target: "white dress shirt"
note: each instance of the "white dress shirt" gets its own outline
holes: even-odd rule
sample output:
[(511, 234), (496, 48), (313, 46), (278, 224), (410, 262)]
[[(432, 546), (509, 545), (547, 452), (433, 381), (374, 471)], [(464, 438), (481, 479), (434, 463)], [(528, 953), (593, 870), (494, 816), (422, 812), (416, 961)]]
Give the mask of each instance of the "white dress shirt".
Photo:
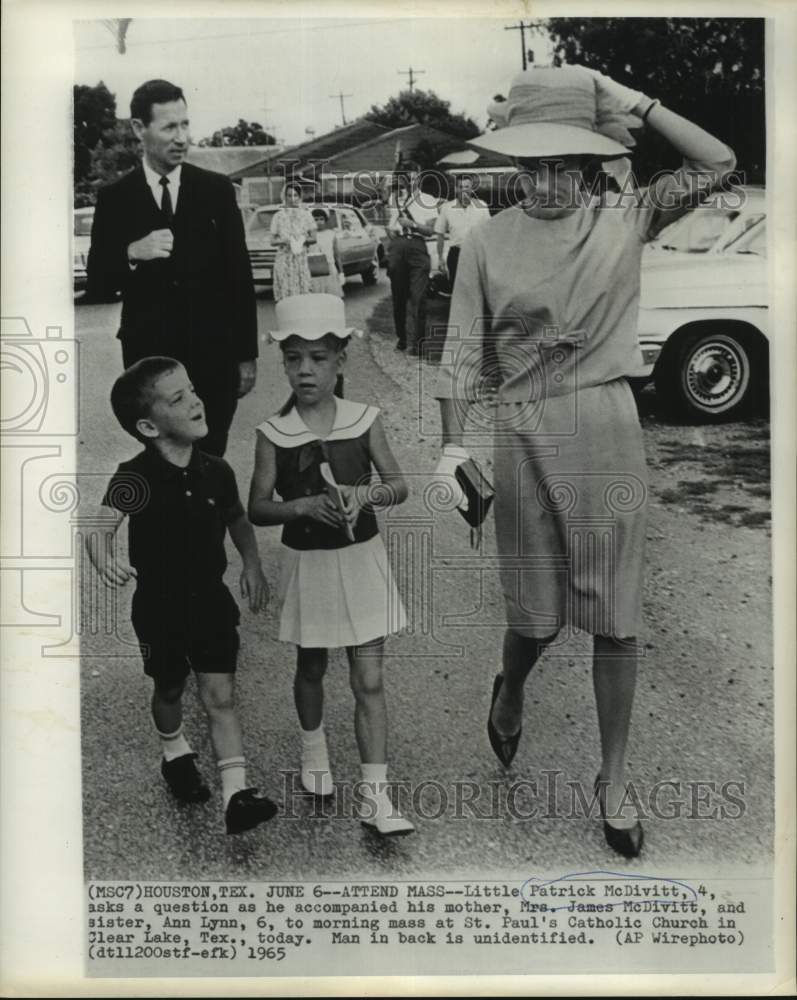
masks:
[[(151, 168), (144, 157), (142, 163), (146, 181), (152, 193), (158, 208), (161, 207), (164, 187), (160, 184), (162, 175)], [(169, 182), (168, 186), (172, 204), (173, 212), (176, 212), (177, 208), (181, 177), (182, 164), (178, 164), (167, 176)]]
[(440, 235), (449, 234), (451, 247), (460, 247), (467, 233), (478, 223), (490, 218), (489, 208), (485, 203), (476, 197), (472, 197), (470, 202), (467, 206), (463, 205), (456, 199), (446, 202), (442, 206), (435, 225), (435, 234)]

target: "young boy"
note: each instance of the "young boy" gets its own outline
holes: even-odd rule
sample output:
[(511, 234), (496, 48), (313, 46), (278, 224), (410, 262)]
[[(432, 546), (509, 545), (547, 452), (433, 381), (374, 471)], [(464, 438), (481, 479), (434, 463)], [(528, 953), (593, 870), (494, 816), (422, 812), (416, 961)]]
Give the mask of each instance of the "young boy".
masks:
[(204, 409), (183, 366), (172, 358), (148, 357), (131, 366), (116, 380), (111, 393), (112, 410), (124, 429), (146, 446), (135, 458), (118, 466), (102, 501), (116, 513), (115, 532), (128, 514), (130, 567), (121, 564), (92, 538), (87, 545), (90, 559), (106, 586), (119, 587), (134, 577), (137, 582), (132, 604), (132, 621), (143, 654), (145, 674), (153, 678), (152, 715), (163, 749), (161, 772), (176, 799), (186, 802), (205, 802), (211, 795), (194, 762), (196, 757), (183, 733), (181, 699), (191, 668), (195, 671), (200, 696), (207, 713), (222, 784), (227, 834), (240, 833), (270, 819), (278, 811), (274, 803), (247, 786), (241, 734), (234, 707), (234, 677), (238, 648), (238, 606), (222, 579), (227, 564), (224, 543), (227, 528), (243, 561), (240, 588), (253, 613), (266, 607), (269, 589), (261, 568), (253, 530), (240, 503), (234, 473), (225, 460), (202, 453), (196, 444), (208, 433)]

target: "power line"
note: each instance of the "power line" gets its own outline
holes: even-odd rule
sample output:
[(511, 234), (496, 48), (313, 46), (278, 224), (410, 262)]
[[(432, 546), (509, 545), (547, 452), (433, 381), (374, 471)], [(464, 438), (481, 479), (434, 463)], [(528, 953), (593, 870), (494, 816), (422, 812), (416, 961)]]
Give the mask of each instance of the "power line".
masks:
[(414, 83), (414, 74), (421, 75), (425, 73), (425, 70), (414, 70), (410, 65), (408, 71), (396, 71), (401, 75), (408, 75), (409, 79), (409, 91), (412, 92)]
[(341, 91), (339, 94), (333, 95), (329, 95), (330, 99), (339, 99), (340, 101), (342, 124), (343, 126), (347, 125), (346, 117), (345, 116), (344, 99), (353, 96), (352, 94), (343, 94)]
[[(527, 53), (525, 41), (525, 29), (534, 30), (535, 24), (525, 24), (522, 20), (516, 25), (505, 27), (504, 30), (520, 30), (523, 71), (527, 70)], [(533, 63), (533, 53), (529, 49), (528, 55)]]
[[(322, 30), (327, 31), (341, 29), (348, 29), (365, 26), (378, 26), (405, 22), (407, 18), (396, 18), (392, 19), (378, 19), (338, 24), (322, 24), (308, 25), (304, 24), (294, 27), (210, 35), (186, 36), (178, 38), (145, 40), (136, 41), (127, 43), (127, 48), (142, 47), (150, 45), (169, 45), (190, 42), (197, 42), (271, 35)], [(76, 46), (76, 51), (86, 51), (106, 49), (106, 45)]]

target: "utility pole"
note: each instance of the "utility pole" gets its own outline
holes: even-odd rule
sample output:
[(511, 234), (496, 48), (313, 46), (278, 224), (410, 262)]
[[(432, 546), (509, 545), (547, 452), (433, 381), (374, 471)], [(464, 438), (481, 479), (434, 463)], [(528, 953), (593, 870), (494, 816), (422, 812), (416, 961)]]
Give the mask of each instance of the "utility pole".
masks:
[(408, 71), (396, 71), (401, 75), (408, 75), (409, 79), (409, 91), (412, 92), (415, 80), (415, 76), (424, 74), (426, 70), (414, 70), (410, 65)]
[(261, 109), (264, 113), (264, 120), (262, 124), (262, 128), (265, 133), (270, 134), (274, 137), (276, 144), (276, 138), (272, 130), (274, 128), (273, 124), (268, 122), (268, 116), (272, 109), (266, 103)]
[(343, 94), (341, 91), (339, 94), (333, 95), (329, 95), (330, 99), (339, 99), (340, 103), (341, 110), (342, 124), (343, 126), (347, 125), (345, 114), (344, 103), (344, 99), (354, 95), (348, 94)]
[[(522, 62), (523, 70), (527, 70), (527, 53), (525, 39), (525, 29), (532, 30), (535, 26), (532, 24), (525, 24), (522, 20), (516, 25), (505, 27), (504, 30), (519, 30), (521, 39)], [(533, 52), (528, 49), (528, 56), (533, 63)]]

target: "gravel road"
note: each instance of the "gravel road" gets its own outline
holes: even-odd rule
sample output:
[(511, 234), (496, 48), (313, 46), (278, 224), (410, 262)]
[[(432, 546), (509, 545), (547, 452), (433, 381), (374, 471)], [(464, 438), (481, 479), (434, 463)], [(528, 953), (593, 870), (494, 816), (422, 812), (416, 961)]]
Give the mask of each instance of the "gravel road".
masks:
[[(530, 679), (523, 736), (513, 768), (504, 773), (488, 748), (485, 726), (491, 678), (498, 666), (503, 606), (491, 558), (495, 539), (488, 523), (482, 553), (471, 554), (465, 525), (454, 512), (430, 518), (423, 502), (423, 476), (436, 465), (438, 425), (427, 383), (430, 366), (394, 352), (385, 277), (372, 289), (353, 281), (346, 287), (349, 321), (371, 328), (367, 339), (352, 345), (346, 376), (346, 396), (379, 403), (400, 463), (414, 485), (410, 501), (383, 521), (385, 540), (413, 535), (431, 570), (424, 578), (412, 564), (401, 581), (408, 601), (419, 612), (413, 634), (389, 641), (386, 668), (393, 778), (411, 783), (399, 793), (418, 823), (417, 836), (384, 844), (349, 817), (351, 783), (359, 777), (344, 657), (331, 655), (326, 716), (338, 797), (322, 808), (293, 791), (299, 751), (291, 688), (293, 653), (277, 641), (277, 602), (259, 619), (243, 611), (238, 697), (253, 781), (282, 804), (283, 815), (259, 830), (234, 838), (224, 836), (212, 752), (193, 690), (186, 700), (187, 729), (215, 794), (205, 806), (180, 807), (171, 800), (158, 774), (158, 749), (148, 714), (149, 688), (131, 639), (128, 592), (121, 594), (115, 629), (102, 625), (85, 637), (82, 667), (82, 727), (86, 878), (247, 879), (481, 874), (526, 877), (535, 872), (624, 866), (604, 843), (599, 822), (573, 810), (578, 789), (587, 795), (599, 761), (588, 636), (575, 636), (545, 656)], [(658, 792), (658, 807), (646, 822), (645, 870), (746, 863), (764, 868), (771, 860), (773, 776), (768, 424), (762, 420), (708, 427), (667, 424), (657, 416), (653, 393), (644, 393), (639, 405), (651, 475), (644, 646), (630, 745), (629, 774), (647, 809)], [(81, 306), (76, 313), (81, 348), (81, 473), (101, 492), (103, 477), (137, 448), (113, 422), (106, 395), (119, 366), (116, 306)], [(248, 489), (256, 425), (288, 395), (274, 347), (263, 346), (257, 391), (239, 406), (228, 454), (243, 494)], [(258, 529), (262, 557), (272, 587), (278, 579), (279, 529)], [(265, 296), (258, 301), (260, 330), (269, 330), (274, 306)], [(489, 451), (477, 441), (472, 450), (489, 471)], [(229, 583), (235, 587), (239, 569), (232, 547)]]

